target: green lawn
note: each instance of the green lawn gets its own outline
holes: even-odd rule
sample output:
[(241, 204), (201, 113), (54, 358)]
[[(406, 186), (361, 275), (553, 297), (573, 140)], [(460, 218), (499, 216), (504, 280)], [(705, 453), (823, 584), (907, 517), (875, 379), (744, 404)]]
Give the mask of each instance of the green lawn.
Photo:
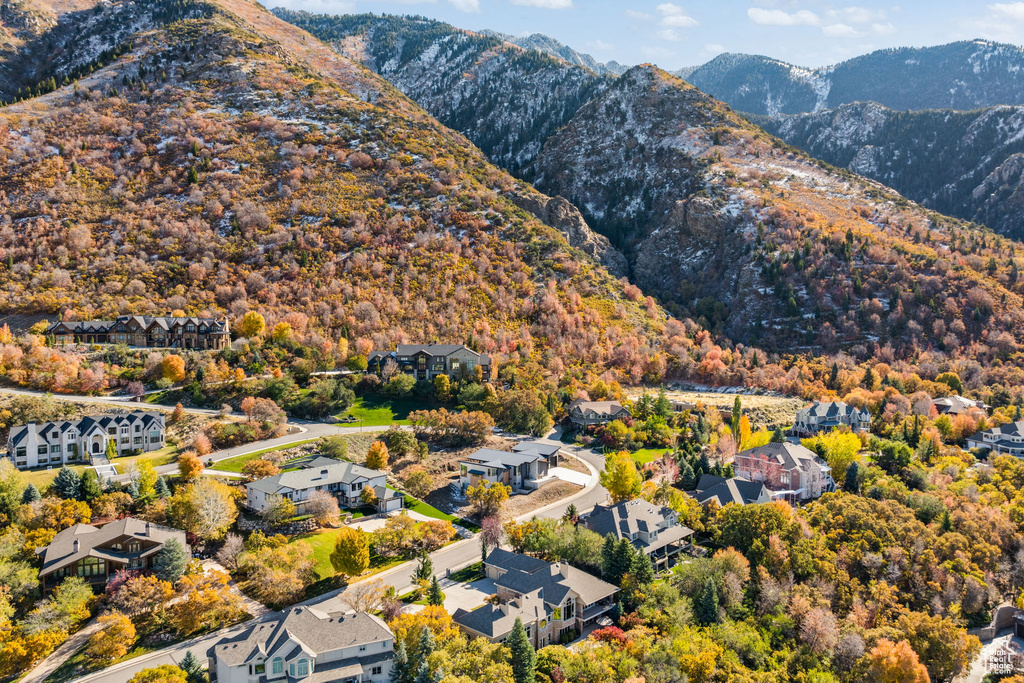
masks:
[(413, 411), (427, 408), (422, 401), (375, 396), (359, 397), (350, 409), (338, 416), (340, 418), (350, 416), (362, 421), (353, 423), (338, 423), (342, 426), (387, 426), (392, 424), (409, 425), (408, 414)]
[(453, 581), (459, 583), (468, 583), (485, 578), (483, 562), (477, 562), (452, 573), (449, 578)]
[[(326, 529), (293, 537), (289, 540), (289, 544), (300, 542), (305, 542), (312, 547), (312, 555), (315, 561), (315, 569), (319, 581), (333, 578), (335, 574), (334, 568), (330, 561), (330, 554), (334, 551), (335, 539), (340, 529)], [(402, 558), (385, 558), (371, 554), (370, 569), (361, 578), (375, 574), (406, 561)]]
[(257, 459), (264, 454), (276, 451), (290, 449), (305, 444), (317, 441), (319, 439), (307, 439), (292, 443), (286, 446), (272, 447), (260, 450), (250, 453), (214, 462), (213, 469), (234, 472), (241, 472), (244, 465), (251, 460)]
[(449, 521), (455, 524), (476, 532), (480, 530), (479, 526), (473, 523), (444, 512), (424, 502), (407, 495), (405, 495), (404, 505), (406, 510), (411, 510), (432, 518)]
[(631, 455), (632, 459), (638, 464), (643, 465), (658, 459), (671, 450), (672, 449), (666, 448), (654, 449), (650, 448), (646, 448), (635, 451)]
[[(48, 470), (44, 468), (19, 472), (23, 485), (34, 484), (41, 492), (45, 493), (45, 488), (49, 486), (57, 475), (61, 468), (56, 466)], [(71, 469), (81, 476), (87, 467), (80, 465), (72, 465)]]
[(174, 446), (168, 445), (156, 451), (148, 452), (137, 456), (117, 457), (110, 461), (116, 468), (119, 474), (127, 473), (135, 462), (143, 460), (150, 460), (154, 466), (158, 466), (175, 463), (179, 449)]

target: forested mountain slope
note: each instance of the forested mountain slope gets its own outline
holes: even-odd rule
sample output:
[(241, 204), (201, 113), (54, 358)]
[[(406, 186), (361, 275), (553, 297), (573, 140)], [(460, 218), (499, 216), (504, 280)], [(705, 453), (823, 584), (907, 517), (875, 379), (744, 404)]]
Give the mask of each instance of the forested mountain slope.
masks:
[(568, 121), (583, 103), (600, 93), (611, 80), (587, 69), (535, 50), (526, 50), (491, 34), (471, 33), (441, 22), (418, 17), (363, 15), (332, 16), (278, 9), (273, 10), (280, 17), (312, 33), (344, 54), (376, 71), (445, 124), (461, 132), (487, 153), (493, 162), (522, 176), (545, 139)]
[(681, 72), (687, 81), (740, 111), (768, 115), (813, 112), (855, 102), (875, 101), (894, 109), (909, 110), (948, 108), (965, 110), (991, 106), (1024, 104), (1024, 48), (979, 39), (922, 48), (900, 48), (881, 50), (830, 66), (817, 68), (800, 67), (761, 55), (723, 54), (701, 66)]
[[(554, 60), (525, 77), (515, 69), (514, 48), (479, 43), (485, 39), (438, 22), (375, 16), (332, 17), (278, 12), (304, 26), (342, 52), (357, 55), (442, 120), (465, 133), (502, 164), (509, 151), (483, 138), (482, 129), (532, 131), (520, 174), (549, 194), (565, 196), (582, 211), (589, 224), (628, 254), (633, 280), (678, 315), (697, 318), (737, 339), (775, 349), (849, 349), (862, 358), (891, 342), (904, 358), (924, 346), (951, 352), (970, 342), (999, 337), (1009, 351), (1024, 338), (1015, 328), (1021, 289), (1016, 280), (1016, 244), (919, 209), (897, 195), (851, 175), (838, 174), (781, 145), (718, 102), (653, 67), (636, 67), (617, 80), (599, 79), (583, 68)], [(543, 83), (579, 88), (579, 94), (557, 102), (587, 102), (576, 110), (559, 109), (556, 128), (545, 134), (552, 89)], [(501, 103), (474, 109), (473, 101)]]
[(524, 36), (515, 36), (494, 31), (481, 31), (485, 35), (492, 35), (501, 39), (506, 42), (514, 44), (523, 48), (546, 53), (570, 64), (587, 68), (601, 75), (621, 75), (629, 68), (613, 60), (606, 63), (599, 62), (589, 54), (579, 52), (572, 48), (548, 36), (537, 33)]
[(1019, 239), (1024, 235), (1024, 192), (1021, 155), (1024, 150), (1024, 107), (1001, 106), (969, 111), (933, 110), (906, 112), (896, 111), (875, 103), (858, 103), (810, 114), (755, 119), (769, 131), (816, 157), (879, 181), (934, 210), (984, 224), (998, 232)]
[[(620, 283), (557, 232), (516, 207), (513, 201), (547, 203), (548, 199), (499, 170), (461, 136), (443, 127), (381, 78), (247, 0), (180, 3), (153, 28), (131, 35), (131, 49), (77, 84), (0, 109), (0, 158), (6, 170), (0, 185), (0, 310), (105, 318), (120, 313), (207, 312), (237, 316), (253, 308), (318, 338), (325, 349), (344, 342), (360, 353), (400, 341), (467, 340), (499, 356), (620, 370), (639, 379), (655, 344), (666, 349), (687, 334), (682, 324), (667, 324), (657, 307)], [(97, 5), (96, 13), (129, 11), (121, 4)]]
[(1021, 245), (919, 208), (891, 191), (854, 175), (837, 172), (782, 144), (692, 86), (650, 65), (629, 71), (546, 142), (536, 164), (537, 186), (564, 196), (581, 208), (587, 219), (630, 255), (633, 281), (678, 312), (688, 311), (723, 329), (735, 339), (778, 349), (799, 344), (833, 350), (845, 343), (870, 354), (875, 343), (892, 343), (904, 354), (923, 344), (951, 350), (970, 340), (1003, 339), (1013, 349), (1019, 340), (1021, 282), (1016, 278)]

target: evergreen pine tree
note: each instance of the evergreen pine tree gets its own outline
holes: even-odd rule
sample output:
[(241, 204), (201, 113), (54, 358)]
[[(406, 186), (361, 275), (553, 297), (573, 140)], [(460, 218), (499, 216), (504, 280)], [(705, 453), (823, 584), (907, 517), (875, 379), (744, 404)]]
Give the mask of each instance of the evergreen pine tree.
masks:
[(189, 649), (177, 666), (185, 673), (189, 683), (204, 683), (205, 677), (203, 667), (198, 658)]
[(684, 461), (680, 465), (678, 483), (680, 487), (685, 491), (693, 491), (696, 487), (696, 476), (693, 468), (689, 463)]
[(155, 486), (155, 491), (156, 495), (160, 498), (166, 498), (171, 496), (171, 492), (169, 487), (163, 477), (159, 477)]
[(430, 580), (433, 575), (433, 568), (432, 561), (428, 553), (422, 552), (418, 559), (418, 564), (414, 572), (414, 578), (417, 582)]
[(953, 530), (953, 528), (950, 514), (947, 508), (943, 513), (941, 521), (941, 528), (943, 532), (949, 532)]
[(28, 504), (41, 500), (41, 495), (37, 487), (33, 483), (29, 483), (24, 490), (22, 498), (22, 504)]
[(844, 490), (850, 493), (855, 493), (859, 492), (859, 479), (860, 467), (857, 462), (851, 462), (847, 468), (845, 473)]
[(435, 650), (437, 646), (436, 638), (433, 632), (429, 627), (424, 627), (421, 633), (421, 636), (418, 642), (416, 651), (410, 660), (414, 661), (419, 660), (426, 660)]
[(602, 548), (602, 569), (605, 578), (610, 581), (612, 577), (612, 573), (614, 566), (614, 562), (616, 543), (615, 535), (606, 535), (604, 541)]
[(96, 473), (93, 469), (88, 469), (83, 474), (81, 478), (81, 499), (89, 503), (102, 495), (103, 491)]
[(419, 663), (414, 681), (414, 683), (433, 683), (433, 677), (430, 672), (428, 663), (426, 659), (422, 658)]
[(180, 542), (173, 538), (165, 542), (164, 546), (155, 554), (153, 561), (153, 572), (159, 578), (173, 584), (183, 575), (188, 563), (188, 557)]
[(708, 580), (701, 595), (698, 600), (694, 610), (695, 616), (700, 624), (705, 626), (718, 623), (719, 617), (719, 601), (716, 584), (713, 580)]
[(873, 389), (875, 382), (875, 375), (870, 367), (865, 370), (861, 383), (863, 387), (869, 390)]
[(771, 443), (785, 443), (785, 434), (781, 427), (777, 427), (774, 431), (770, 440)]
[(647, 554), (637, 549), (631, 563), (630, 572), (640, 586), (646, 586), (654, 582), (655, 575), (655, 570), (650, 558)]
[(741, 400), (739, 396), (736, 396), (734, 402), (732, 410), (731, 430), (734, 437), (739, 440), (741, 416)]
[(409, 679), (409, 666), (407, 652), (403, 640), (398, 639), (394, 649), (392, 664), (389, 681), (392, 683), (408, 683)]
[(428, 593), (428, 604), (432, 606), (440, 606), (444, 604), (444, 595), (439, 584), (437, 577), (433, 575)]
[(506, 644), (509, 648), (511, 655), (511, 663), (513, 671), (513, 678), (516, 683), (535, 683), (536, 671), (536, 653), (520, 617), (517, 617), (511, 632), (506, 640)]
[(828, 382), (828, 387), (833, 390), (837, 389), (838, 385), (839, 368), (837, 362), (833, 362), (831, 367), (830, 374)]
[(52, 487), (55, 493), (62, 498), (69, 500), (76, 500), (80, 498), (81, 494), (81, 477), (65, 464), (58, 473), (52, 484)]

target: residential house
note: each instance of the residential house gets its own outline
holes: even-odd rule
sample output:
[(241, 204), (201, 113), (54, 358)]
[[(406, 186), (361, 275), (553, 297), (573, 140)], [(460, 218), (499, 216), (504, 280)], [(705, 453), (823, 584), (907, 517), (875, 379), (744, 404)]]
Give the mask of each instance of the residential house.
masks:
[(398, 371), (414, 376), (418, 380), (432, 380), (440, 375), (446, 375), (454, 379), (476, 376), (476, 368), (480, 368), (483, 379), (491, 379), (491, 362), (488, 355), (479, 353), (461, 344), (398, 344), (395, 351), (374, 351), (368, 357), (368, 370), (381, 374), (389, 362), (393, 362)]
[(403, 496), (386, 486), (386, 472), (367, 468), (348, 461), (332, 461), (329, 465), (326, 458), (319, 458), (312, 462), (310, 467), (284, 472), (246, 484), (246, 506), (259, 513), (269, 507), (276, 498), (283, 497), (293, 502), (300, 512), (305, 501), (313, 491), (321, 490), (334, 494), (343, 507), (359, 507), (363, 505), (361, 498), (364, 489), (371, 487), (376, 495), (378, 512), (388, 512), (401, 509), (403, 505)]
[(967, 437), (966, 442), (968, 448), (987, 451), (993, 454), (1013, 455), (1019, 457), (1024, 457), (1024, 421), (1016, 421), (991, 428)]
[(548, 479), (550, 468), (557, 466), (560, 446), (529, 441), (516, 444), (512, 452), (482, 448), (460, 461), (460, 486), (463, 492), (469, 487), (478, 485), (483, 479), (493, 483), (501, 483), (511, 487), (514, 492), (522, 490), (535, 490)]
[(631, 416), (630, 410), (617, 401), (585, 401), (579, 398), (568, 405), (568, 415), (573, 423), (584, 428), (595, 425), (603, 425), (614, 420)]
[(394, 653), (394, 635), (381, 618), (364, 612), (349, 614), (339, 612), (329, 613), (313, 607), (301, 606), (290, 608), (271, 619), (258, 621), (239, 634), (223, 638), (208, 650), (209, 670), (218, 683), (268, 683), (276, 681), (283, 683), (386, 683), (389, 679)]
[(164, 415), (158, 412), (135, 411), (128, 413), (88, 416), (78, 420), (64, 420), (41, 423), (30, 423), (10, 430), (7, 446), (7, 455), (19, 469), (89, 462), (94, 457), (101, 457), (108, 453), (108, 444), (112, 442), (118, 456), (147, 452), (160, 449), (165, 445), (166, 428)]
[(581, 522), (585, 527), (603, 536), (614, 535), (618, 538), (627, 540), (650, 557), (653, 565), (659, 570), (667, 569), (675, 564), (681, 551), (690, 546), (690, 539), (694, 531), (680, 524), (677, 513), (669, 507), (655, 505), (643, 499), (635, 499), (612, 505), (599, 505)]
[(763, 483), (750, 481), (739, 477), (726, 478), (705, 474), (698, 481), (696, 490), (687, 492), (692, 497), (699, 503), (704, 506), (714, 503), (721, 507), (730, 504), (744, 505), (766, 503), (772, 500), (770, 493)]
[(940, 415), (944, 414), (955, 415), (964, 414), (976, 410), (986, 411), (988, 407), (983, 401), (979, 401), (968, 399), (958, 395), (952, 395), (946, 397), (936, 398), (932, 400), (932, 404)]
[(103, 587), (117, 571), (127, 569), (143, 571), (152, 569), (153, 558), (168, 540), (175, 539), (189, 553), (185, 532), (130, 517), (111, 522), (101, 527), (85, 524), (78, 524), (58, 532), (48, 545), (35, 550), (43, 558), (39, 576), (43, 591), (51, 589), (68, 577), (79, 576), (95, 587)]
[(771, 443), (742, 451), (735, 456), (733, 465), (736, 476), (754, 482), (762, 483), (768, 488), (773, 499), (782, 499), (795, 504), (820, 497), (823, 493), (836, 490), (829, 465), (815, 453), (800, 444), (787, 443)]
[(812, 405), (797, 411), (794, 424), (790, 432), (797, 436), (810, 436), (822, 431), (829, 431), (837, 427), (845, 426), (855, 433), (868, 431), (870, 424), (870, 415), (866, 410), (848, 405), (844, 402), (823, 402), (815, 401)]
[(153, 316), (141, 315), (122, 315), (111, 321), (56, 322), (48, 327), (46, 333), (57, 344), (124, 344), (135, 347), (147, 347), (197, 349), (201, 350), (226, 348), (230, 341), (230, 332), (227, 318)]
[(453, 615), (454, 622), (471, 637), (483, 637), (493, 642), (503, 642), (512, 630), (517, 617), (521, 619), (535, 648), (564, 641), (581, 633), (583, 628), (597, 621), (614, 608), (617, 587), (565, 563), (549, 563), (538, 559), (496, 548), (485, 559), (485, 575), (496, 583), (496, 604), (486, 604), (471, 611), (459, 608)]

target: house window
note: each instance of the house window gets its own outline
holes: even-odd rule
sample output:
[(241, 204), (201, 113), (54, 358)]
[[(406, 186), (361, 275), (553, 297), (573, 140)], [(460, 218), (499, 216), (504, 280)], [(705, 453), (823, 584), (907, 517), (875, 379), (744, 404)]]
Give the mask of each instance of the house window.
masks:
[(79, 562), (78, 569), (78, 576), (83, 577), (88, 577), (101, 575), (105, 574), (105, 561), (101, 559), (93, 557), (88, 557)]
[(260, 664), (256, 664), (254, 667), (254, 673), (257, 674), (261, 674), (265, 673), (265, 664), (261, 663)]
[(139, 436), (135, 437), (134, 438), (134, 444), (139, 446), (143, 445), (143, 437)]
[(553, 620), (560, 621), (562, 620), (562, 609), (560, 608), (554, 608), (553, 613)]
[(48, 447), (45, 445), (40, 445), (38, 448), (38, 455), (47, 455), (48, 451)]
[(297, 676), (304, 676), (308, 675), (309, 671), (308, 661), (305, 659), (299, 659), (298, 664)]
[(283, 674), (283, 659), (279, 657), (273, 660), (272, 665), (272, 674)]
[(26, 456), (26, 448), (24, 447), (18, 447), (16, 450), (16, 457), (21, 458), (27, 457)]
[(53, 439), (54, 440), (59, 439), (59, 432), (55, 431), (51, 434), (51, 439)]
[(52, 445), (50, 448), (50, 452), (54, 454), (60, 454), (61, 450), (61, 447), (58, 443), (58, 445)]
[(371, 675), (373, 676), (377, 676), (382, 674), (382, 667), (380, 666), (374, 666), (371, 670)]

